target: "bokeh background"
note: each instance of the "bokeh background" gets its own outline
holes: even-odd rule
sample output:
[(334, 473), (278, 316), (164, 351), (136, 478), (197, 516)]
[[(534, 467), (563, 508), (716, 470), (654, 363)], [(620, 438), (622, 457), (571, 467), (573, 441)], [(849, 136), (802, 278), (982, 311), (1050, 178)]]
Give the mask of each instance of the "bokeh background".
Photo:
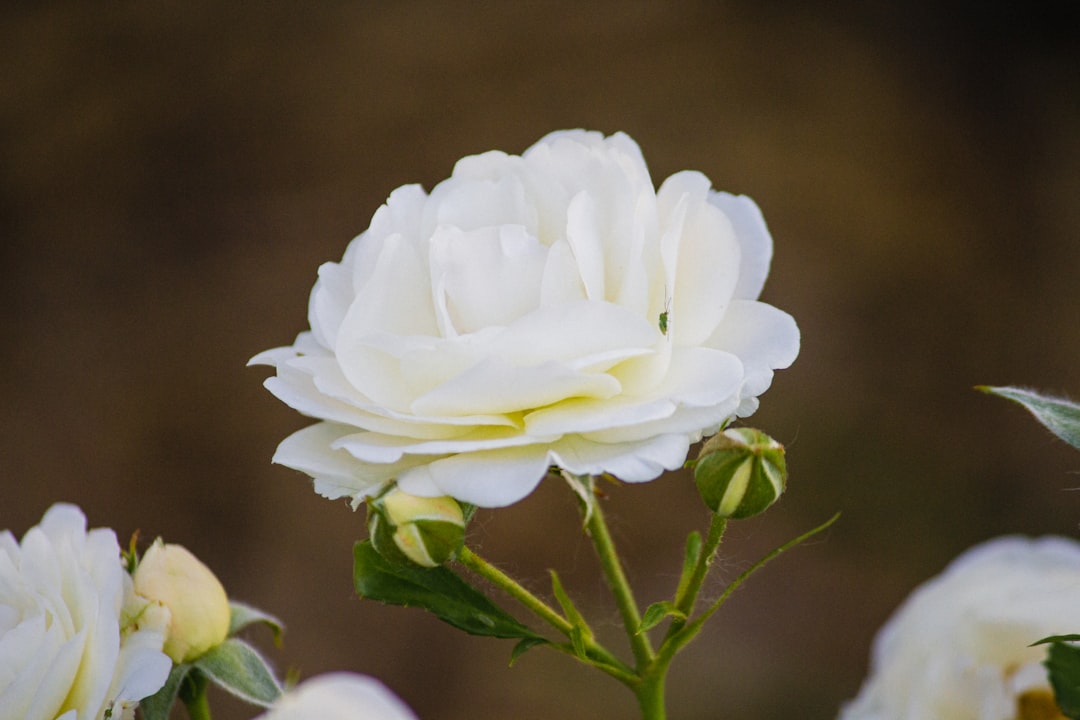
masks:
[[(434, 186), (461, 156), (495, 148), (518, 153), (550, 130), (569, 127), (628, 131), (641, 145), (656, 182), (686, 167), (706, 172), (717, 187), (756, 198), (775, 236), (776, 256), (764, 299), (794, 314), (805, 337), (798, 363), (778, 375), (753, 422), (789, 445), (790, 492), (768, 515), (732, 527), (718, 574), (729, 578), (771, 548), (841, 510), (839, 525), (756, 575), (673, 668), (671, 718), (829, 718), (860, 686), (873, 633), (907, 592), (973, 543), (1005, 533), (1078, 535), (1080, 455), (1046, 435), (1021, 409), (972, 391), (973, 384), (1020, 384), (1080, 396), (1080, 29), (1075, 3), (840, 2), (624, 2), (53, 3), (4, 5), (0, 19), (0, 525), (20, 535), (56, 500), (77, 502), (95, 524), (184, 543), (214, 568), (234, 596), (282, 616), (289, 628), (283, 650), (252, 634), (279, 667), (305, 675), (345, 668), (377, 675), (426, 719), (634, 717), (633, 698), (614, 682), (553, 653), (534, 651), (508, 670), (511, 643), (467, 637), (419, 612), (358, 601), (350, 588), (351, 543), (364, 535), (363, 514), (315, 496), (306, 477), (268, 462), (279, 439), (307, 423), (260, 388), (266, 369), (244, 367), (258, 350), (289, 343), (306, 325), (306, 299), (320, 262), (335, 260), (393, 188), (412, 181)], [(619, 647), (618, 616), (607, 598), (568, 490), (551, 481), (518, 506), (478, 515), (471, 536), (483, 553), (543, 593), (553, 566), (607, 638)], [(644, 605), (672, 591), (685, 533), (707, 521), (690, 481), (676, 475), (611, 491), (605, 505)], [(250, 718), (254, 710), (217, 696), (217, 718)]]

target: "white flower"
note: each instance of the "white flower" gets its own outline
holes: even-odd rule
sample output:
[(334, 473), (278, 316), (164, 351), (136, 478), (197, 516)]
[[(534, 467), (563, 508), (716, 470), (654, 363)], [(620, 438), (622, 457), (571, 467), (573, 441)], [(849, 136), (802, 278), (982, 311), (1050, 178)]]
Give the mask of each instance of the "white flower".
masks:
[(870, 674), (856, 699), (845, 706), (840, 718), (846, 720), (1017, 720), (1020, 699), (1047, 698), (1050, 691), (1046, 670), (1041, 664), (1047, 653), (1046, 646), (1030, 647), (1031, 643), (1049, 635), (1076, 632), (1080, 625), (1080, 544), (1063, 538), (1028, 539), (1008, 536), (979, 545), (957, 558), (942, 574), (916, 589), (881, 630), (874, 643)]
[(369, 677), (348, 673), (332, 673), (310, 679), (284, 694), (267, 712), (255, 720), (417, 720), (415, 716), (408, 707), (379, 682)]
[(58, 504), (49, 509), (38, 526), (30, 529), (19, 544), (8, 530), (0, 534), (0, 720), (99, 720), (110, 710), (112, 718), (130, 717), (137, 701), (160, 690), (171, 670), (171, 661), (162, 653), (163, 631), (160, 614), (150, 613), (144, 617), (123, 564), (115, 534), (107, 529), (86, 530), (86, 519), (77, 506)]
[(672, 175), (656, 192), (637, 144), (628, 136), (566, 130), (545, 137), (519, 157), (495, 151), (462, 159), (430, 195), (414, 184), (396, 189), (339, 262), (323, 264), (309, 304), (310, 331), (299, 335), (293, 346), (266, 351), (250, 361), (277, 367), (266, 387), (286, 404), (322, 422), (293, 434), (279, 446), (274, 461), (313, 475), (317, 492), (329, 497), (350, 497), (356, 505), (394, 477), (405, 492), (423, 496), (447, 495), (482, 506), (505, 506), (529, 494), (553, 464), (575, 474), (610, 473), (628, 482), (648, 481), (684, 462), (690, 445), (735, 415), (752, 414), (775, 369), (788, 366), (798, 354), (799, 332), (791, 316), (757, 300), (768, 272), (773, 244), (758, 208), (749, 198), (713, 191), (703, 174), (687, 171)]

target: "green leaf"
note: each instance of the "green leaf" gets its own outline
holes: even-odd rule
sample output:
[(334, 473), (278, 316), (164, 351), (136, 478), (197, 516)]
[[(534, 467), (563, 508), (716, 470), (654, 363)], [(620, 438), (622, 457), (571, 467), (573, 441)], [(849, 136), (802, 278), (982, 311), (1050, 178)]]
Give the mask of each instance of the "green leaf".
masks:
[(593, 513), (596, 498), (593, 478), (589, 475), (575, 475), (566, 471), (560, 471), (559, 473), (577, 496), (581, 504), (584, 523), (587, 525)]
[(470, 634), (503, 638), (542, 639), (541, 637), (495, 605), (482, 593), (446, 567), (425, 568), (418, 566), (396, 566), (385, 560), (367, 540), (354, 545), (354, 585), (359, 596), (388, 604), (409, 607), (419, 607), (433, 613), (442, 620)]
[(1069, 400), (1044, 396), (1033, 391), (1015, 387), (1000, 387), (976, 386), (978, 390), (1011, 400), (1025, 407), (1046, 427), (1058, 437), (1077, 449), (1080, 449), (1080, 405)]
[(177, 698), (181, 684), (191, 668), (191, 664), (181, 663), (173, 667), (163, 687), (155, 694), (140, 701), (139, 708), (145, 720), (168, 720), (172, 708)]
[(1075, 720), (1080, 719), (1080, 647), (1054, 641), (1050, 646), (1047, 659), (1043, 664), (1048, 668), (1051, 685), (1054, 691), (1056, 702), (1060, 709), (1066, 716)]
[(281, 648), (284, 629), (283, 623), (275, 616), (243, 603), (231, 601), (230, 606), (231, 613), (229, 629), (227, 635), (231, 637), (245, 628), (255, 623), (263, 623), (271, 629), (275, 645)]
[(702, 544), (702, 538), (699, 532), (693, 531), (688, 534), (684, 556), (684, 560), (676, 592), (676, 603), (682, 601), (683, 597), (687, 590), (690, 580), (694, 573), (701, 558)]
[(553, 593), (560, 605), (566, 617), (574, 627), (580, 628), (590, 640), (593, 636), (584, 617), (578, 610), (565, 590), (555, 570), (548, 570), (551, 576), (552, 582)]
[(667, 601), (661, 601), (652, 604), (647, 608), (643, 614), (641, 622), (637, 631), (638, 634), (648, 631), (655, 627), (667, 617), (671, 616), (681, 620), (687, 620), (686, 614), (677, 609), (674, 603)]
[(201, 672), (214, 683), (228, 692), (250, 703), (267, 707), (282, 694), (282, 690), (267, 662), (254, 648), (243, 641), (235, 638), (230, 638), (206, 652), (192, 663), (193, 667)]
[(587, 660), (588, 656), (587, 643), (586, 641), (587, 629), (581, 627), (576, 625), (571, 629), (570, 636), (571, 645), (576, 656), (583, 660)]
[(1039, 640), (1031, 644), (1030, 648), (1038, 645), (1059, 642), (1069, 642), (1080, 641), (1080, 634), (1069, 634), (1065, 635), (1056, 635), (1047, 637)]
[(531, 638), (525, 638), (516, 643), (511, 653), (509, 664), (512, 667), (519, 658), (526, 652), (534, 647), (541, 645), (548, 644), (549, 641), (540, 637), (533, 637)]

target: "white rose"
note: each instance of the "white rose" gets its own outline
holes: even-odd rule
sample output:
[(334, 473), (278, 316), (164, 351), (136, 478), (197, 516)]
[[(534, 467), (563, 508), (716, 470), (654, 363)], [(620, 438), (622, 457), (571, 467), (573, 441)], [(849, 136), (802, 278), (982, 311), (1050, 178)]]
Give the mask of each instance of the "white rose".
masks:
[(791, 316), (757, 300), (768, 272), (773, 244), (758, 208), (749, 198), (713, 191), (703, 174), (687, 171), (672, 175), (656, 192), (638, 147), (629, 136), (567, 130), (548, 135), (519, 157), (495, 151), (462, 159), (429, 196), (416, 185), (399, 187), (373, 217), (369, 228), (349, 245), (341, 262), (323, 264), (309, 304), (310, 332), (301, 333), (293, 346), (266, 351), (250, 361), (277, 367), (265, 386), (286, 404), (322, 422), (293, 434), (279, 446), (274, 461), (311, 474), (318, 492), (328, 497), (350, 497), (356, 505), (394, 477), (405, 492), (423, 496), (447, 495), (482, 506), (507, 506), (531, 492), (553, 464), (575, 474), (610, 473), (628, 482), (646, 481), (683, 464), (690, 445), (731, 417), (753, 413), (775, 370), (790, 365), (799, 351), (799, 332)]
[(309, 679), (283, 695), (268, 712), (255, 720), (417, 720), (415, 716), (408, 707), (379, 682), (369, 677), (348, 673), (333, 673)]
[(134, 595), (130, 578), (123, 566), (115, 534), (107, 529), (86, 530), (86, 519), (77, 506), (58, 504), (49, 509), (38, 526), (30, 529), (19, 544), (8, 530), (0, 534), (0, 720), (101, 720), (109, 710), (112, 718), (130, 717), (136, 702), (162, 688), (173, 664), (162, 652), (164, 618), (156, 613), (142, 614), (143, 604)]
[(870, 674), (856, 699), (845, 706), (840, 717), (846, 720), (1017, 720), (1020, 701), (1048, 705), (1051, 691), (1042, 662), (1047, 651), (1045, 646), (1030, 647), (1031, 643), (1049, 635), (1074, 632), (1080, 627), (1080, 544), (1063, 538), (1028, 539), (1008, 536), (979, 545), (957, 558), (941, 575), (916, 588), (879, 633), (873, 647)]

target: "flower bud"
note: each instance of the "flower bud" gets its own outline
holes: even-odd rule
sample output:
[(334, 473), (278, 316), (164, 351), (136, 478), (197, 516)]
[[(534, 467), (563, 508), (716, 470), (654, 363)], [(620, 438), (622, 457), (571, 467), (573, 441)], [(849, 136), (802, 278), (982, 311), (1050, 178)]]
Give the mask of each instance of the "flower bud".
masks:
[(404, 492), (395, 487), (368, 502), (368, 518), (370, 539), (376, 550), (386, 559), (400, 563), (413, 563), (428, 568), (439, 566), (454, 557), (463, 544), (465, 524), (462, 507), (452, 497), (419, 497)]
[(748, 428), (728, 429), (714, 436), (703, 446), (694, 469), (695, 480), (700, 494), (708, 507), (720, 516), (741, 519), (759, 514), (775, 502), (785, 489), (787, 473), (783, 446), (762, 432)]
[(169, 619), (163, 651), (176, 663), (189, 662), (225, 640), (229, 629), (231, 612), (228, 597), (220, 582), (210, 569), (185, 548), (175, 544), (165, 544), (159, 539), (152, 544), (140, 561), (133, 576), (135, 592), (145, 598), (156, 602), (168, 609)]

